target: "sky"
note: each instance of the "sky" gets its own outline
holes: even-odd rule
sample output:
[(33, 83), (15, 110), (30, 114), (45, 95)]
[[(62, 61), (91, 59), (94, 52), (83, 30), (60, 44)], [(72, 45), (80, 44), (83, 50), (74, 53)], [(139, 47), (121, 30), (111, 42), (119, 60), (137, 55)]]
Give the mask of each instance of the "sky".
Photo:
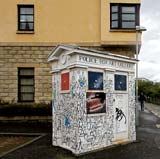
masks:
[(142, 45), (139, 56), (139, 61), (140, 59), (139, 66), (139, 77), (143, 77), (153, 81), (160, 82), (160, 0), (141, 0), (141, 23), (140, 25), (145, 27), (148, 30), (142, 33)]

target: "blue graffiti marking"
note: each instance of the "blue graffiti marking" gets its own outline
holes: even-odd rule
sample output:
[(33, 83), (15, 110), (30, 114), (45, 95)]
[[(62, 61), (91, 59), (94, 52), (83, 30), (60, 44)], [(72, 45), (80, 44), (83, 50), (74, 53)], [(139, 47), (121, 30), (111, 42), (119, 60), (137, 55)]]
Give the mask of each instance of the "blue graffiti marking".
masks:
[(68, 128), (70, 125), (70, 121), (68, 115), (68, 113), (65, 118), (65, 126)]
[(79, 80), (78, 80), (81, 87), (83, 87), (85, 84), (85, 82), (83, 78), (81, 76)]

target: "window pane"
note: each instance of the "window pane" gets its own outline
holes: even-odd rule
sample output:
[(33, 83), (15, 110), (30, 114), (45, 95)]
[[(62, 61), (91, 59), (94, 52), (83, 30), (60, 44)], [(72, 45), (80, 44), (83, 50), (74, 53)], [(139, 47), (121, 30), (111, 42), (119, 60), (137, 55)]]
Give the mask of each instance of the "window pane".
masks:
[(33, 16), (27, 15), (21, 15), (20, 18), (20, 22), (33, 22)]
[(112, 16), (112, 20), (118, 20), (118, 13), (113, 13)]
[(33, 30), (34, 28), (34, 24), (32, 23), (28, 23), (29, 25), (29, 30)]
[(128, 90), (127, 89), (127, 77), (124, 75), (115, 75), (115, 90), (124, 91)]
[(122, 28), (135, 28), (135, 22), (122, 22)]
[(112, 8), (112, 14), (114, 12), (118, 12), (118, 6), (112, 6), (111, 10)]
[(25, 69), (20, 69), (20, 75), (34, 75), (34, 69), (28, 69), (30, 68), (27, 69), (23, 68)]
[(118, 21), (112, 21), (112, 23), (111, 27), (114, 28), (118, 28)]
[(33, 30), (34, 28), (33, 27), (33, 23), (30, 23), (26, 22), (28, 23), (20, 23), (20, 29), (23, 30)]
[(103, 73), (97, 72), (88, 72), (88, 89), (91, 90), (103, 90)]
[(24, 8), (22, 8), (24, 7), (20, 8), (20, 14), (33, 14), (33, 8), (26, 8), (28, 7)]
[(33, 101), (34, 99), (34, 95), (32, 94), (21, 94), (21, 100), (24, 101)]
[(21, 14), (20, 18), (20, 22), (26, 22), (26, 16), (22, 16)]
[(33, 93), (34, 91), (34, 87), (32, 86), (21, 86), (21, 93)]
[(135, 13), (135, 7), (122, 7), (122, 13)]
[(135, 18), (135, 14), (122, 14), (122, 20), (134, 20), (135, 22), (136, 16)]
[(20, 28), (21, 30), (25, 30), (26, 28), (26, 24), (24, 23), (20, 23)]
[(23, 85), (34, 85), (34, 79), (21, 79), (20, 84)]

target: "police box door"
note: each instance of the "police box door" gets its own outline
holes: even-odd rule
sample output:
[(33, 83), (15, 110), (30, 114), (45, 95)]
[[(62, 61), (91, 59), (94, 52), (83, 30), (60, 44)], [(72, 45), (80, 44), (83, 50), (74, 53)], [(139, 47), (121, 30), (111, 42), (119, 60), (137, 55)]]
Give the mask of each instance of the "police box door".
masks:
[(114, 93), (113, 97), (114, 101), (113, 103), (114, 115), (114, 141), (117, 142), (121, 142), (128, 139), (128, 74), (126, 73), (116, 73), (114, 76)]

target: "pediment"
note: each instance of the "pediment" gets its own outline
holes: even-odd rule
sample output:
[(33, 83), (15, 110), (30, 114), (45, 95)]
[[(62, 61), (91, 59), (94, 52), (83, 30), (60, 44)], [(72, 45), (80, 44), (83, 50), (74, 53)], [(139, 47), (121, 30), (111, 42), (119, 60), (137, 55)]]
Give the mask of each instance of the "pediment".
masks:
[(77, 46), (71, 45), (57, 45), (52, 51), (49, 55), (48, 58), (48, 62), (55, 61), (53, 60), (58, 60), (59, 58), (60, 57), (65, 54), (72, 52), (73, 50), (77, 48)]

